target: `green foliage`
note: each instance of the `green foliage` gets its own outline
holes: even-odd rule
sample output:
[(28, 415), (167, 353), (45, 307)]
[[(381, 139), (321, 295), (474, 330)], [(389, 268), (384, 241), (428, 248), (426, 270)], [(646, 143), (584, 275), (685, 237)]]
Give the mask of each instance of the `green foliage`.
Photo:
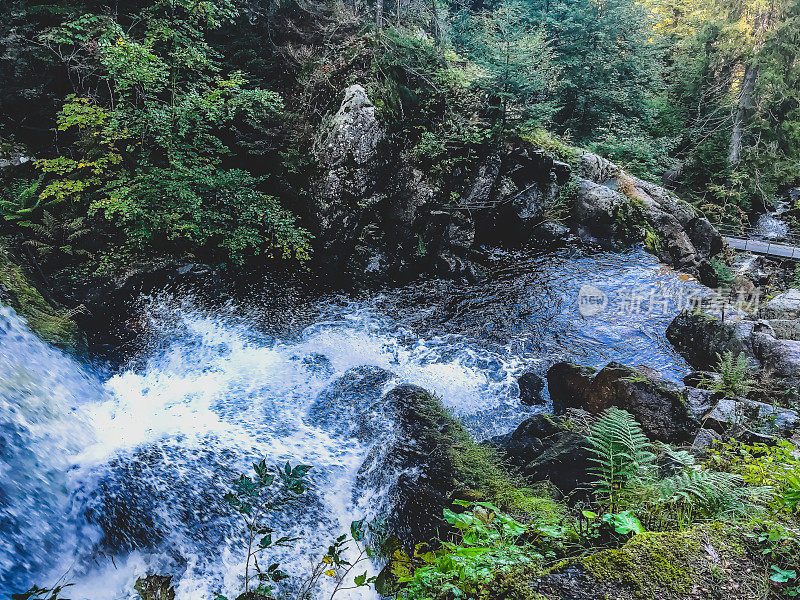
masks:
[(800, 508), (800, 459), (796, 454), (796, 446), (785, 440), (780, 440), (775, 445), (757, 444), (750, 445), (738, 443), (719, 444), (709, 456), (709, 465), (717, 469), (738, 475), (749, 486), (759, 487), (768, 486), (776, 490), (772, 506), (773, 510), (781, 510), (796, 514)]
[[(398, 593), (398, 598), (414, 599), (456, 597), (474, 597), (478, 592), (496, 573), (509, 571), (515, 567), (537, 561), (542, 558), (520, 539), (530, 529), (526, 525), (501, 512), (497, 507), (485, 502), (471, 503), (458, 501), (464, 512), (458, 513), (445, 508), (444, 518), (461, 533), (461, 540), (457, 543), (443, 541), (441, 549), (433, 550), (425, 545), (418, 546), (411, 557), (401, 550), (395, 552), (391, 567), (397, 581), (403, 586)], [(545, 529), (538, 532), (542, 535), (558, 536), (561, 532)]]
[(41, 588), (37, 586), (34, 586), (25, 592), (21, 593), (15, 593), (11, 594), (11, 600), (69, 600), (61, 596), (62, 590), (74, 584), (64, 584), (62, 585), (57, 585), (51, 588)]
[(717, 381), (712, 382), (711, 386), (714, 391), (722, 392), (729, 396), (745, 396), (749, 393), (756, 382), (753, 378), (754, 370), (746, 354), (742, 352), (735, 356), (732, 351), (727, 351), (723, 355), (717, 354), (718, 360), (716, 370), (720, 377)]
[(612, 407), (602, 413), (598, 420), (593, 424), (587, 437), (589, 447), (593, 453), (591, 472), (594, 474), (599, 492), (606, 501), (611, 513), (615, 513), (619, 502), (619, 494), (625, 485), (629, 485), (642, 477), (644, 470), (652, 464), (656, 455), (649, 450), (649, 443), (640, 426), (630, 414), (623, 410)]
[(267, 563), (267, 567), (264, 571), (259, 564), (258, 556), (272, 548), (290, 546), (297, 539), (285, 536), (273, 537), (274, 530), (269, 525), (268, 519), (271, 513), (284, 510), (295, 501), (298, 496), (306, 491), (307, 484), (304, 477), (312, 467), (305, 465), (292, 466), (287, 462), (283, 467), (279, 466), (272, 470), (263, 460), (254, 464), (255, 478), (244, 474), (233, 482), (233, 489), (225, 495), (225, 501), (239, 514), (245, 525), (247, 543), (244, 582), (244, 591), (249, 592), (252, 581), (256, 580), (260, 586), (265, 582), (280, 582), (289, 576), (275, 563)]
[(526, 18), (524, 4), (508, 0), (502, 0), (493, 9), (479, 12), (465, 12), (457, 14), (454, 25), (454, 41), (459, 48), (463, 48), (464, 54), (477, 64), (479, 71), (475, 84), (490, 97), (489, 105), (496, 109), (497, 116), (493, 118), (499, 136), (503, 136), (508, 126), (534, 120), (539, 123), (547, 121), (554, 108), (549, 91), (554, 89), (558, 76), (558, 72), (553, 53), (542, 31), (537, 31)]
[[(269, 517), (274, 513), (284, 511), (296, 502), (297, 498), (307, 490), (308, 484), (306, 476), (311, 469), (308, 465), (291, 466), (288, 462), (283, 466), (272, 468), (263, 460), (253, 465), (255, 476), (243, 474), (233, 482), (233, 489), (225, 495), (226, 502), (241, 518), (245, 526), (246, 560), (243, 586), (245, 595), (252, 591), (255, 597), (272, 597), (272, 583), (278, 584), (290, 577), (277, 563), (266, 560), (261, 556), (276, 548), (292, 547), (299, 538), (284, 536), (272, 537), (275, 532), (269, 524)], [(295, 582), (297, 600), (304, 600), (315, 592), (323, 578), (331, 578), (334, 582), (330, 600), (347, 585), (352, 583), (352, 587), (363, 587), (371, 585), (376, 580), (365, 572), (356, 576), (354, 569), (372, 556), (372, 551), (365, 543), (365, 524), (363, 520), (351, 522), (349, 537), (346, 533), (334, 539), (322, 557), (312, 563), (310, 572)], [(216, 600), (227, 600), (224, 596), (217, 594)], [(355, 549), (355, 557), (350, 556), (351, 547)]]
[(734, 276), (727, 265), (715, 258), (711, 258), (709, 262), (714, 270), (718, 282), (723, 285), (729, 284), (734, 280)]

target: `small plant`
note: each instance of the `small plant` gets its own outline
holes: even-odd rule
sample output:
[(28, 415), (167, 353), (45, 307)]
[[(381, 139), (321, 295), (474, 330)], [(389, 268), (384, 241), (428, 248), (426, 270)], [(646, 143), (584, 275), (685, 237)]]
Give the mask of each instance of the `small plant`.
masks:
[[(282, 467), (272, 468), (263, 460), (253, 465), (255, 477), (243, 474), (233, 482), (233, 490), (225, 495), (226, 502), (241, 516), (246, 528), (247, 548), (244, 581), (244, 596), (253, 600), (260, 597), (273, 598), (271, 583), (278, 583), (290, 577), (277, 562), (259, 561), (259, 557), (268, 550), (280, 547), (291, 547), (298, 538), (283, 536), (273, 539), (274, 530), (269, 526), (267, 519), (269, 514), (285, 509), (307, 490), (305, 477), (312, 467), (305, 465), (291, 466), (288, 462)], [(350, 536), (343, 534), (332, 542), (325, 553), (313, 566), (310, 573), (298, 583), (296, 600), (304, 600), (310, 597), (324, 578), (331, 578), (335, 582), (328, 599), (332, 599), (340, 591), (368, 586), (376, 580), (365, 572), (352, 578), (352, 585), (347, 585), (356, 566), (372, 557), (372, 551), (365, 543), (365, 526), (363, 520), (351, 522)], [(217, 594), (214, 600), (228, 600), (224, 595)], [(347, 558), (352, 548), (356, 556)]]
[(268, 525), (267, 518), (269, 514), (285, 508), (306, 491), (305, 477), (311, 467), (307, 465), (300, 465), (293, 467), (287, 462), (284, 467), (278, 466), (275, 471), (263, 460), (254, 464), (255, 478), (244, 474), (233, 482), (233, 490), (225, 495), (225, 500), (240, 516), (245, 524), (247, 544), (244, 584), (245, 593), (249, 592), (253, 579), (259, 583), (254, 592), (261, 593), (269, 591), (264, 582), (278, 582), (289, 577), (276, 562), (269, 565), (263, 570), (258, 560), (259, 555), (272, 548), (290, 546), (297, 539), (284, 536), (273, 539), (274, 530)]
[(476, 596), (481, 585), (486, 583), (496, 574), (544, 558), (529, 545), (522, 542), (523, 535), (527, 533), (546, 538), (562, 536), (564, 532), (557, 528), (531, 528), (503, 513), (494, 505), (484, 502), (473, 503), (457, 501), (466, 510), (460, 514), (445, 508), (444, 519), (461, 533), (461, 540), (457, 543), (443, 541), (441, 549), (433, 550), (426, 544), (419, 544), (410, 556), (400, 549), (396, 550), (390, 565), (395, 579), (402, 587), (397, 593), (398, 597), (407, 599), (443, 597), (463, 598)]
[(591, 428), (587, 439), (594, 456), (591, 460), (594, 464), (590, 471), (595, 475), (598, 491), (606, 498), (610, 513), (616, 513), (619, 502), (619, 496), (625, 485), (644, 476), (646, 469), (655, 461), (655, 455), (651, 452), (649, 443), (643, 431), (632, 415), (625, 411), (612, 407), (603, 412)]
[(709, 263), (715, 272), (718, 282), (723, 285), (733, 282), (734, 276), (729, 267), (715, 258), (710, 258)]
[(67, 584), (57, 585), (51, 588), (41, 588), (35, 585), (25, 592), (21, 593), (11, 593), (11, 600), (69, 600), (60, 595), (65, 588), (75, 584), (68, 583)]
[(719, 379), (711, 384), (711, 389), (715, 391), (722, 392), (729, 396), (745, 396), (751, 391), (753, 386), (756, 382), (752, 379), (753, 373), (753, 369), (750, 364), (747, 356), (742, 352), (735, 356), (732, 351), (727, 351), (723, 355), (717, 354), (718, 361), (716, 370), (720, 377)]

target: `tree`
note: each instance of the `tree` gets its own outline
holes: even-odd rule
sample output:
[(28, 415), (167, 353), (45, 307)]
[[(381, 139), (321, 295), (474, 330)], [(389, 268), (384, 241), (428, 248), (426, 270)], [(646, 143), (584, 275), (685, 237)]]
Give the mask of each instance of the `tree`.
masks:
[(495, 9), (466, 13), (456, 20), (454, 37), (457, 45), (463, 46), (466, 55), (477, 63), (482, 71), (477, 83), (491, 100), (497, 114), (495, 121), (498, 133), (502, 136), (509, 125), (516, 125), (533, 119), (539, 123), (547, 122), (554, 108), (553, 91), (558, 79), (558, 68), (554, 61), (553, 54), (543, 33), (528, 20), (521, 5), (511, 0), (503, 0)]

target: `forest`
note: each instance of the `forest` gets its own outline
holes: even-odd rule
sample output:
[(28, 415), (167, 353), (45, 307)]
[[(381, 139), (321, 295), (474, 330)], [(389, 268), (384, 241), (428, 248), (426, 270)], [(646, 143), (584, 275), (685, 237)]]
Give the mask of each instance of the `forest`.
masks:
[(0, 598), (31, 600), (791, 600), (800, 592), (800, 0), (0, 0)]
[(180, 0), (117, 2), (7, 0), (0, 15), (0, 137), (4, 155), (30, 158), (28, 168), (3, 177), (0, 208), (5, 242), (23, 251), (45, 275), (113, 272), (120, 264), (166, 253), (187, 253), (236, 266), (270, 261), (304, 263), (315, 248), (320, 209), (311, 189), (317, 132), (348, 84), (363, 84), (389, 134), (386, 142), (402, 149), (403, 159), (433, 175), (441, 203), (452, 202), (460, 190), (449, 176), (510, 139), (521, 138), (561, 148), (580, 147), (601, 154), (639, 176), (667, 183), (714, 221), (741, 225), (797, 181), (800, 156), (800, 4), (792, 1), (663, 0), (477, 1), (468, 4), (400, 1), (393, 3), (280, 2)]

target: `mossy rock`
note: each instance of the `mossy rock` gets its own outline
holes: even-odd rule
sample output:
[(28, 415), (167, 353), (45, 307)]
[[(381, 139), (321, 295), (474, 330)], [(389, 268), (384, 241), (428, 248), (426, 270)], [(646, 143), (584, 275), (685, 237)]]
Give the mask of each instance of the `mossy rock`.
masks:
[(4, 247), (0, 246), (0, 302), (12, 308), (27, 321), (28, 327), (44, 341), (69, 351), (75, 351), (85, 347), (85, 340), (73, 318), (73, 313), (63, 309), (56, 308), (44, 298), (21, 267), (13, 260), (11, 255)]
[(530, 591), (550, 599), (598, 600), (608, 598), (623, 600), (643, 600), (647, 599), (674, 600), (709, 598), (741, 599), (769, 597), (765, 574), (767, 568), (759, 552), (747, 552), (744, 527), (740, 524), (722, 523), (712, 523), (696, 526), (685, 531), (651, 532), (636, 535), (620, 548), (602, 550), (584, 557), (567, 560), (556, 566), (548, 574), (539, 574), (528, 582)]

